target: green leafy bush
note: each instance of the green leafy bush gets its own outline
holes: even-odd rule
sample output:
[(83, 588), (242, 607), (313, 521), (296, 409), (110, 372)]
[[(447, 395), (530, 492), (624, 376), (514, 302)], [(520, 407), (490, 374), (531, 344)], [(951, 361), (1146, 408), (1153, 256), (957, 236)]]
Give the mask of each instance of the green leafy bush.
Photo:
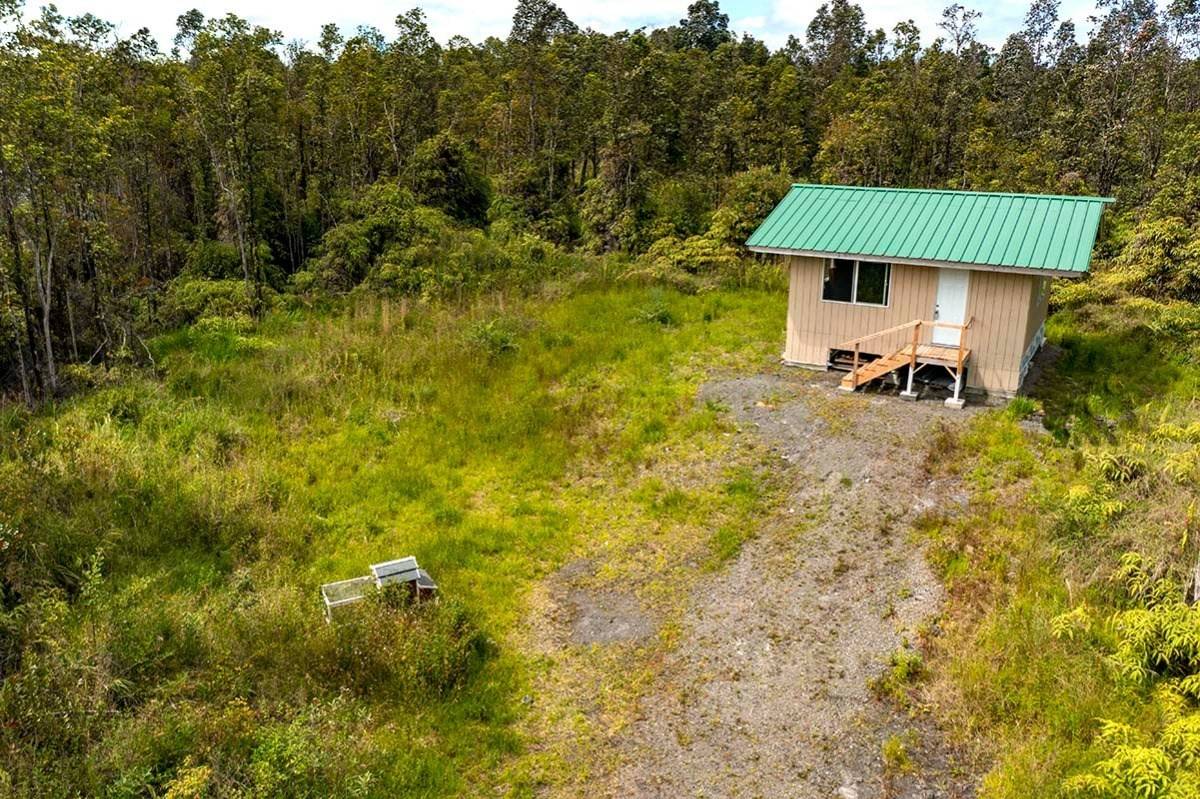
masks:
[(1116, 257), (1099, 261), (1088, 279), (1077, 281), (1064, 281), (1055, 288), (1052, 298), (1053, 304), (1069, 307), (1078, 307), (1088, 303), (1111, 303), (1121, 300), (1154, 298), (1161, 301), (1184, 300), (1190, 302), (1200, 299), (1200, 235), (1179, 216), (1163, 216), (1144, 219), (1133, 230), (1129, 241)]
[(678, 322), (674, 313), (663, 297), (660, 295), (655, 297), (648, 303), (637, 309), (636, 318), (639, 322), (669, 327), (674, 325)]
[(466, 330), (466, 341), (471, 348), (483, 354), (487, 359), (495, 359), (507, 353), (515, 352), (519, 347), (517, 340), (520, 330), (513, 320), (505, 318), (492, 318), (474, 323)]
[(648, 212), (652, 220), (651, 224), (653, 238), (658, 239), (666, 236), (687, 237), (704, 232), (710, 224), (712, 200), (711, 192), (705, 182), (695, 178), (672, 177), (655, 182), (650, 188), (647, 199)]
[(787, 192), (791, 185), (790, 178), (770, 167), (761, 167), (731, 176), (726, 186), (720, 203), (713, 215), (708, 236), (718, 243), (737, 248), (743, 248), (747, 239)]
[(388, 181), (374, 185), (360, 201), (347, 205), (347, 218), (324, 234), (318, 255), (306, 270), (293, 277), (293, 289), (299, 292), (345, 291), (363, 285), (379, 293), (418, 295), (427, 299), (444, 298), (461, 299), (464, 295), (506, 286), (526, 286), (578, 267), (576, 262), (539, 237), (500, 225), (495, 237), (479, 229), (459, 225), (443, 211), (418, 204), (411, 193)]
[(1108, 621), (1117, 638), (1112, 660), (1122, 678), (1136, 685), (1153, 689), (1153, 702), (1162, 723), (1155, 733), (1144, 732), (1129, 724), (1102, 718), (1096, 740), (1106, 755), (1084, 772), (1070, 777), (1063, 785), (1070, 794), (1099, 799), (1166, 799), (1200, 796), (1200, 655), (1200, 607), (1187, 604), (1178, 585), (1167, 579), (1157, 578), (1140, 555), (1127, 552), (1113, 576), (1136, 605), (1114, 613)]
[(885, 768), (890, 774), (902, 774), (911, 773), (915, 768), (912, 758), (911, 752), (916, 743), (914, 734), (910, 731), (903, 734), (894, 734), (885, 739), (881, 747), (881, 753)]
[(188, 250), (184, 273), (189, 276), (211, 280), (220, 280), (244, 278), (240, 254), (234, 245), (209, 239), (199, 239), (192, 243)]
[(171, 328), (193, 323), (205, 317), (234, 318), (247, 318), (253, 315), (256, 306), (255, 289), (242, 279), (227, 279), (215, 280), (181, 277), (169, 282), (158, 310), (161, 323), (166, 327)]
[(419, 225), (429, 220), (417, 216), (417, 204), (412, 194), (392, 181), (382, 181), (373, 185), (356, 200), (345, 205), (342, 221), (325, 232), (317, 256), (306, 269), (312, 276), (299, 279), (301, 286), (329, 290), (349, 290), (364, 280), (384, 250), (398, 244), (407, 245), (416, 237)]
[(438, 209), (460, 221), (480, 226), (485, 222), (490, 202), (491, 189), (487, 178), (464, 143), (449, 134), (442, 133), (424, 142), (417, 147), (407, 166), (407, 177), (421, 203)]
[(1104, 720), (1097, 741), (1108, 750), (1108, 755), (1093, 766), (1088, 772), (1071, 777), (1063, 784), (1068, 794), (1095, 799), (1186, 799), (1200, 795), (1200, 775), (1196, 768), (1200, 758), (1200, 712), (1174, 717), (1164, 728), (1157, 739), (1148, 740), (1129, 725)]
[(782, 270), (775, 264), (763, 264), (747, 256), (744, 242), (785, 193), (790, 184), (786, 177), (770, 169), (758, 169), (736, 175), (729, 181), (724, 199), (712, 216), (706, 232), (680, 239), (673, 230), (655, 240), (627, 277), (664, 283), (685, 291), (696, 291), (725, 283), (772, 289), (783, 286)]
[(681, 241), (672, 237), (663, 238), (654, 243), (643, 258), (662, 270), (675, 269), (692, 274), (719, 274), (731, 272), (739, 265), (740, 259), (738, 251), (732, 246), (721, 242), (709, 236), (693, 236)]
[(906, 647), (895, 650), (890, 659), (888, 669), (878, 677), (871, 681), (870, 688), (878, 696), (882, 698), (886, 697), (903, 705), (908, 703), (908, 689), (926, 673), (924, 660), (919, 651)]
[(1072, 539), (1080, 539), (1099, 534), (1109, 522), (1115, 519), (1126, 510), (1126, 504), (1116, 496), (1111, 487), (1104, 483), (1097, 484), (1079, 483), (1068, 487), (1061, 498), (1055, 521), (1056, 532), (1061, 536)]

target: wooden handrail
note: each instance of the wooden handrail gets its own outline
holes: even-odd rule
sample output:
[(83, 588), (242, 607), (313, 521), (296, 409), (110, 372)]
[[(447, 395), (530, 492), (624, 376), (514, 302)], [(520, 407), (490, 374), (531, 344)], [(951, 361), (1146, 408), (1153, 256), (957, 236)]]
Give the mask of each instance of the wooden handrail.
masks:
[(932, 328), (940, 327), (960, 330), (956, 367), (956, 371), (961, 374), (964, 357), (966, 333), (975, 320), (973, 316), (968, 318), (962, 323), (950, 323), (933, 320), (925, 320), (917, 319), (838, 344), (833, 349), (853, 349), (853, 358), (851, 374), (851, 389), (857, 388), (862, 343), (869, 340), (891, 334), (895, 334), (910, 328), (913, 330), (909, 367), (911, 375), (916, 370), (917, 352), (920, 340), (921, 326), (928, 325)]
[[(957, 352), (956, 375), (956, 381), (961, 380), (964, 356), (966, 349), (966, 343), (967, 331), (973, 322), (974, 316), (968, 318), (960, 328), (959, 344)], [(957, 400), (957, 389), (955, 396)]]
[(912, 327), (919, 327), (925, 325), (932, 327), (939, 327), (957, 329), (965, 331), (972, 325), (975, 317), (971, 317), (962, 323), (951, 323), (934, 320), (925, 320), (917, 319), (879, 331), (845, 341), (834, 346), (834, 349), (851, 349), (869, 340), (891, 334), (897, 333)]
[(902, 331), (910, 327), (922, 324), (921, 320), (917, 319), (886, 329), (843, 342), (841, 344), (835, 345), (834, 349), (850, 349), (868, 340), (890, 334)]
[(941, 327), (965, 330), (971, 326), (975, 317), (971, 317), (963, 323), (951, 323), (934, 320), (928, 321), (924, 321), (923, 324), (927, 324), (934, 327)]

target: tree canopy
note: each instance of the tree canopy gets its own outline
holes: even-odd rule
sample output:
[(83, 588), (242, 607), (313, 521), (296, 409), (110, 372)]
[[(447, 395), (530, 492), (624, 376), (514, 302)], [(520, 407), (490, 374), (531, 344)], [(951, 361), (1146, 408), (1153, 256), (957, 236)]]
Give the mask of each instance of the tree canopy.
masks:
[(338, 224), (353, 224), (369, 189), (383, 182), (409, 192), (418, 204), (443, 211), (449, 224), (535, 237), (560, 248), (643, 253), (662, 239), (704, 235), (741, 174), (765, 170), (786, 179), (953, 188), (1116, 194), (1122, 219), (1179, 230), (1181, 251), (1196, 247), (1195, 130), (1200, 121), (1200, 7), (1186, 0), (1159, 7), (1143, 0), (1108, 0), (1093, 20), (1090, 38), (1081, 41), (1074, 21), (1061, 19), (1057, 0), (1034, 0), (1020, 28), (997, 50), (977, 40), (980, 12), (955, 2), (933, 32), (903, 22), (889, 32), (868, 29), (863, 9), (849, 0), (824, 2), (804, 32), (777, 50), (734, 29), (716, 1), (696, 0), (670, 28), (604, 34), (579, 28), (553, 1), (520, 1), (507, 39), (435, 41), (419, 8), (397, 16), (393, 30), (323, 28), (316, 44), (284, 43), (280, 35), (231, 14), (210, 19), (195, 9), (181, 16), (168, 53), (143, 30), (123, 39), (95, 15), (66, 18), (51, 6), (30, 17), (16, 0), (2, 0), (0, 10), (0, 223), (5, 243), (0, 256), (0, 382), (31, 400), (58, 392), (58, 362), (138, 357), (140, 337), (159, 324), (158, 295), (195, 262), (233, 264), (256, 302), (327, 260)]

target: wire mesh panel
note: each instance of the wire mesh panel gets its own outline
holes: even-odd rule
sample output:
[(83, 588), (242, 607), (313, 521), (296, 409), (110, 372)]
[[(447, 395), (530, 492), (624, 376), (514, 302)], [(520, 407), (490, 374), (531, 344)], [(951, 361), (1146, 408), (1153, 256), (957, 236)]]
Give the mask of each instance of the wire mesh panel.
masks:
[(321, 592), (324, 604), (324, 610), (327, 621), (332, 621), (333, 609), (360, 601), (375, 587), (375, 580), (371, 577), (365, 576), (321, 585)]

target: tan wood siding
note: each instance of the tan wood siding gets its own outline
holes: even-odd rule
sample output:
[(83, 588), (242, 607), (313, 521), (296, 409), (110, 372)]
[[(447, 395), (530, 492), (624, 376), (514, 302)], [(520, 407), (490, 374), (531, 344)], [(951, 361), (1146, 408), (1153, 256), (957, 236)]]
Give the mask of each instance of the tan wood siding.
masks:
[[(823, 285), (824, 259), (804, 257), (790, 257), (790, 300), (788, 318), (788, 338), (784, 358), (790, 362), (814, 365), (825, 365), (829, 349), (846, 340), (927, 316), (931, 312), (936, 294), (936, 271), (927, 267), (893, 265), (891, 272), (888, 306), (873, 306), (822, 301), (821, 296)], [(877, 355), (896, 349), (904, 343), (906, 334), (901, 333), (869, 342), (864, 349)]]
[[(790, 363), (825, 366), (830, 349), (844, 341), (916, 319), (930, 319), (936, 302), (938, 275), (937, 267), (892, 265), (889, 306), (878, 307), (821, 301), (824, 261), (820, 258), (792, 256), (787, 258), (790, 272), (788, 320), (784, 359)], [(1045, 315), (1044, 300), (1037, 300), (1036, 284), (1045, 279), (1027, 275), (971, 270), (967, 302), (967, 316), (975, 318), (966, 340), (972, 352), (967, 385), (992, 392), (1013, 393), (1019, 387), (1021, 357), (1041, 322), (1030, 317)], [(911, 334), (903, 332), (871, 341), (863, 350), (883, 355), (902, 346)]]
[(1020, 383), (1020, 362), (1026, 346), (1025, 334), (1030, 305), (1030, 297), (1036, 278), (1018, 274), (976, 271), (972, 272), (967, 315), (974, 318), (968, 337), (968, 346), (971, 350), (971, 367), (968, 374), (968, 386), (1006, 394), (1016, 392)]

